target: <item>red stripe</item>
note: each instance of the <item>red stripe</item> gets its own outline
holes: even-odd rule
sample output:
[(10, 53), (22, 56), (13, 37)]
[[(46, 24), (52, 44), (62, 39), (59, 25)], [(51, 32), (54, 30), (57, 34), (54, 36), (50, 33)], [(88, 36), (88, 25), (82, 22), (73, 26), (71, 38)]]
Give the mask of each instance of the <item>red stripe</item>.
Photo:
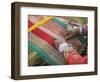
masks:
[[(36, 35), (42, 39), (48, 42), (51, 46), (55, 47), (55, 45), (54, 38), (50, 36), (50, 35), (38, 28), (32, 31), (32, 33)], [(32, 22), (28, 21), (28, 26), (32, 27), (31, 26), (33, 25)]]

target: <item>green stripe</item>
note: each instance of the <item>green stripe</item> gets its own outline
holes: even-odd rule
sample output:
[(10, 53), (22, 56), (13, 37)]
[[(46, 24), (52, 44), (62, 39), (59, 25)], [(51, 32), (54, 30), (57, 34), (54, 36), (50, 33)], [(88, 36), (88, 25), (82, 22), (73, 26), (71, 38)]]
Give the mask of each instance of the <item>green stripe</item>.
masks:
[(58, 63), (51, 59), (48, 55), (49, 54), (46, 54), (43, 50), (39, 48), (35, 45), (30, 42), (28, 42), (28, 47), (32, 49), (34, 51), (38, 52), (38, 54), (36, 55), (38, 55), (50, 64), (53, 65), (57, 65)]
[(65, 29), (66, 29), (67, 25), (65, 23), (54, 17), (55, 18), (52, 18), (53, 21), (59, 24)]

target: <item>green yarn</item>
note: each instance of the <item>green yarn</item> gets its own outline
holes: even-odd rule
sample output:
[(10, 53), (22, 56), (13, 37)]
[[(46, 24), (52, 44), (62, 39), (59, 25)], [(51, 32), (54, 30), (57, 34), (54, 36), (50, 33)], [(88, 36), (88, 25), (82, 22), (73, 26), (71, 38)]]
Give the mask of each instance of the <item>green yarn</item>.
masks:
[(67, 25), (65, 23), (54, 17), (53, 19), (52, 17), (52, 20), (60, 25), (65, 29), (66, 29)]
[(58, 63), (51, 59), (48, 55), (49, 54), (46, 54), (43, 50), (39, 48), (35, 45), (30, 42), (28, 42), (28, 47), (34, 51), (38, 52), (37, 56), (38, 54), (39, 56), (50, 64), (53, 65), (57, 65)]

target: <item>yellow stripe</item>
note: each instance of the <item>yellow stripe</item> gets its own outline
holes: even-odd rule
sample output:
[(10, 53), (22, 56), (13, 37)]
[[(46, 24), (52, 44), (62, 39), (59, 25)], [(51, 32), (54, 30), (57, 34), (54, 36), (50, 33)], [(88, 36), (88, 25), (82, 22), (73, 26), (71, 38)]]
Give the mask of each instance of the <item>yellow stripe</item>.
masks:
[(50, 16), (44, 19), (38, 23), (32, 26), (28, 29), (28, 32), (30, 32), (35, 29), (47, 22), (54, 17), (52, 16)]

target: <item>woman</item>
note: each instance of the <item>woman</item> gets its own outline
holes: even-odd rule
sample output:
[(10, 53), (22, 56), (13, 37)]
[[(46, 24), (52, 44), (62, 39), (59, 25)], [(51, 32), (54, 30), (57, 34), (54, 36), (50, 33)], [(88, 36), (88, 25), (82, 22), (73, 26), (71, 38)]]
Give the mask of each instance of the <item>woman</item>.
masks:
[[(88, 58), (87, 57), (87, 53), (84, 53), (84, 55), (82, 55), (77, 51), (78, 50), (74, 48), (71, 43), (68, 42), (68, 38), (69, 39), (73, 37), (77, 34), (80, 34), (85, 35), (85, 41), (86, 39), (87, 35), (86, 37), (87, 33), (87, 25), (82, 26), (77, 24), (76, 26), (74, 22), (73, 26), (74, 25), (71, 29), (69, 28), (64, 32), (63, 36), (65, 37), (66, 41), (67, 42), (63, 42), (58, 40), (54, 41), (56, 42), (56, 46), (59, 52), (63, 55), (65, 59), (67, 64), (87, 64), (88, 59), (87, 61)], [(84, 45), (86, 49), (87, 48), (87, 44), (85, 44), (81, 46), (83, 49), (80, 51), (84, 50), (84, 49)]]

